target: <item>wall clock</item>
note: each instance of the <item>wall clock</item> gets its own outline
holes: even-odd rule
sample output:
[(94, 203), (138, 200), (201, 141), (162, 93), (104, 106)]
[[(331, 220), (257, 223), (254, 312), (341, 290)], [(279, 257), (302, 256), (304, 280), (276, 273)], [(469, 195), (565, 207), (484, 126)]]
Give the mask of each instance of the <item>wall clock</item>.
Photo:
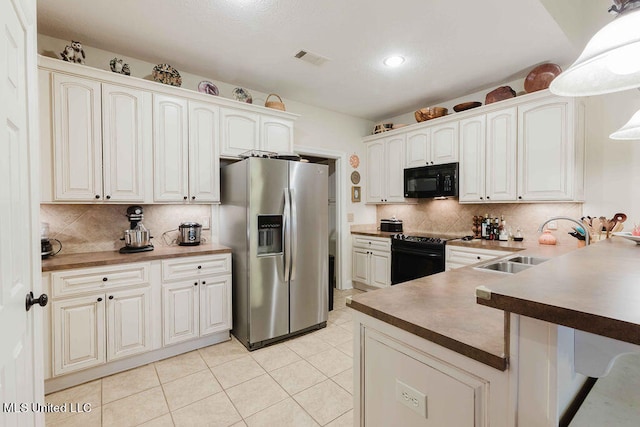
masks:
[(361, 178), (359, 172), (355, 171), (353, 171), (350, 178), (352, 183), (352, 184), (357, 185), (360, 181)]

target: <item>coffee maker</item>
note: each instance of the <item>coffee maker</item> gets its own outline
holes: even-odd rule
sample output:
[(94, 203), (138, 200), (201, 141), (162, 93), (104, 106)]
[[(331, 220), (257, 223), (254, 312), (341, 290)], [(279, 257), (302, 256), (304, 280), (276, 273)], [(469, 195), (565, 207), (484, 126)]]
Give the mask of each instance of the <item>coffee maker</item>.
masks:
[[(41, 222), (41, 258), (44, 259), (49, 257), (55, 255), (61, 251), (62, 245), (60, 241), (56, 239), (49, 238), (49, 224), (45, 222)], [(60, 246), (55, 252), (51, 241), (55, 241)]]
[(124, 231), (124, 236), (121, 240), (125, 240), (125, 246), (118, 251), (121, 253), (136, 253), (154, 250), (154, 248), (150, 240), (151, 238), (150, 233), (141, 222), (143, 218), (143, 207), (135, 205), (127, 207), (126, 215), (130, 222), (130, 229)]

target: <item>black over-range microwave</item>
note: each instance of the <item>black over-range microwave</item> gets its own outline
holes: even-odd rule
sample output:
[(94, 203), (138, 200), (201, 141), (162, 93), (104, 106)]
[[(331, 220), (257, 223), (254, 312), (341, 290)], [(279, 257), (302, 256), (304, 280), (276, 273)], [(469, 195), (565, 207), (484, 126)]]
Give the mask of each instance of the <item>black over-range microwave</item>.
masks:
[(458, 163), (453, 163), (425, 166), (421, 167), (404, 169), (404, 197), (409, 198), (458, 197)]

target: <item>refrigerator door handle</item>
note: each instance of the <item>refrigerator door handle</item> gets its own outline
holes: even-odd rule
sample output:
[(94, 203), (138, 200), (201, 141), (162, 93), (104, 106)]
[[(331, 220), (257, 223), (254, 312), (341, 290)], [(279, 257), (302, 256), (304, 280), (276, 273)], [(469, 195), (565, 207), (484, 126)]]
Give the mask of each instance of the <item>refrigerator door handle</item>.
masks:
[(290, 279), (290, 259), (289, 261), (291, 250), (291, 233), (290, 229), (291, 225), (291, 207), (289, 189), (285, 187), (284, 192), (284, 207), (283, 216), (284, 250), (283, 261), (284, 279), (287, 283)]
[(297, 217), (296, 213), (295, 192), (293, 189), (289, 189), (290, 207), (291, 211), (290, 240), (290, 262), (291, 280), (295, 280), (297, 258), (296, 254), (297, 240)]

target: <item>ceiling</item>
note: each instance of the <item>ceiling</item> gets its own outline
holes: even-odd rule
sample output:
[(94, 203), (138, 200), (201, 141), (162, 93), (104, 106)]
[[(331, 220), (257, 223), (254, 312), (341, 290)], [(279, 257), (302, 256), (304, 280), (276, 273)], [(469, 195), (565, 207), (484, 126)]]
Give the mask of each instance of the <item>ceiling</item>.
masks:
[[(154, 63), (169, 63), (179, 70), (268, 93), (275, 92), (283, 97), (374, 121), (454, 98), (525, 76), (537, 64), (548, 61), (560, 64), (570, 64), (579, 53), (540, 0), (457, 0), (347, 0), (306, 1), (294, 0), (128, 0), (93, 1), (80, 0), (38, 0), (38, 33), (66, 40), (80, 40), (83, 44)], [(301, 49), (330, 58), (326, 64), (316, 66), (293, 57)], [(387, 68), (382, 60), (390, 54), (402, 54), (407, 60), (400, 68)]]

